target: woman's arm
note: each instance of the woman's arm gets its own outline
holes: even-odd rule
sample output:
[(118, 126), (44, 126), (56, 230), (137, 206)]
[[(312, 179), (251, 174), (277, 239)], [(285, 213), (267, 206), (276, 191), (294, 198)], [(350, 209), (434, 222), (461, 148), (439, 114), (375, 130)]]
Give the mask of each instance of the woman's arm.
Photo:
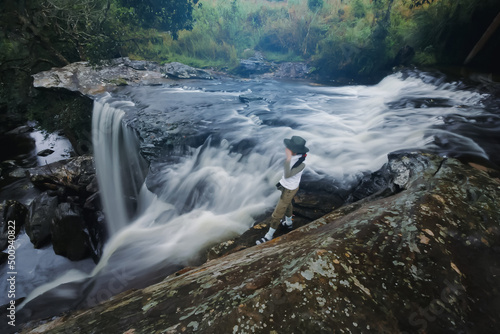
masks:
[(287, 159), (286, 158), (284, 165), (284, 176), (285, 178), (289, 178), (304, 170), (306, 164), (302, 163), (298, 166), (294, 168), (290, 169), (290, 165), (291, 161)]

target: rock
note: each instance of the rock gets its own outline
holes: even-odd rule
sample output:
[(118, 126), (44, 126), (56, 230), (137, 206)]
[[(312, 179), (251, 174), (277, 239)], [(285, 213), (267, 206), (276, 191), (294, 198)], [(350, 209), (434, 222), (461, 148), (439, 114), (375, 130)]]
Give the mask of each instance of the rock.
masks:
[(1, 167), (5, 169), (9, 169), (16, 168), (17, 166), (15, 161), (13, 160), (6, 160), (1, 163)]
[(90, 242), (88, 234), (86, 232), (86, 225), (83, 219), (83, 212), (78, 206), (72, 203), (62, 203), (57, 207), (51, 227), (52, 241), (54, 252), (59, 255), (64, 256), (73, 261), (81, 260), (89, 256), (90, 252)]
[(117, 66), (122, 65), (122, 64), (135, 70), (140, 71), (146, 71), (159, 72), (160, 70), (160, 65), (159, 65), (155, 62), (148, 61), (142, 60), (131, 60), (127, 57), (123, 57), (121, 58), (117, 58), (110, 61), (110, 65)]
[(33, 84), (35, 88), (58, 89), (65, 89), (83, 94), (94, 98), (118, 86), (129, 85), (155, 85), (165, 83), (165, 75), (170, 75), (176, 78), (185, 79), (212, 79), (212, 77), (208, 72), (178, 63), (172, 63), (161, 66), (154, 62), (142, 61), (134, 61), (127, 58), (119, 58), (110, 61), (98, 67), (93, 67), (87, 62), (78, 62), (70, 64), (62, 68), (54, 68), (48, 71), (44, 71), (33, 75)]
[(89, 184), (88, 184), (86, 188), (85, 188), (88, 193), (92, 193), (92, 194), (97, 192), (98, 190), (98, 183), (97, 178), (95, 175), (91, 180)]
[(84, 205), (84, 218), (86, 223), (86, 227), (90, 239), (91, 255), (96, 264), (101, 257), (105, 242), (107, 241), (108, 235), (105, 219), (100, 198), (100, 193), (96, 192), (87, 199)]
[(29, 206), (28, 218), (26, 226), (26, 232), (35, 248), (41, 248), (49, 242), (51, 238), (51, 227), (52, 221), (55, 215), (55, 211), (59, 202), (56, 197), (50, 197), (47, 193), (43, 193), (35, 198)]
[[(18, 202), (13, 200), (9, 200), (6, 204), (3, 213), (3, 220), (0, 226), (0, 251), (6, 249), (8, 245), (8, 241), (13, 239), (20, 233), (21, 227), (25, 224), (28, 210), (24, 205)], [(15, 236), (10, 238), (9, 237), (10, 235)]]
[[(88, 186), (92, 183), (95, 177), (95, 170), (93, 156), (80, 156), (67, 160), (59, 161), (51, 164), (29, 169), (30, 179), (34, 185), (43, 190), (49, 189), (54, 190), (61, 188), (65, 189), (64, 193), (69, 194), (73, 193), (77, 195), (86, 191)], [(93, 187), (88, 189), (93, 189)]]
[(259, 52), (255, 52), (254, 55), (246, 59), (240, 60), (240, 66), (234, 71), (238, 74), (246, 77), (255, 76), (261, 76), (265, 78), (277, 79), (281, 79), (285, 78), (290, 79), (304, 79), (309, 75), (310, 69), (307, 63), (301, 62), (295, 62), (275, 63), (266, 61), (263, 54)]
[(165, 64), (161, 69), (161, 71), (169, 76), (171, 76), (180, 79), (205, 79), (209, 80), (214, 79), (209, 72), (191, 67), (177, 62), (171, 62), (173, 63)]
[(43, 157), (51, 155), (53, 152), (54, 154), (54, 150), (48, 149), (44, 149), (46, 150), (43, 150), (37, 153), (38, 156), (42, 156)]
[(310, 71), (310, 69), (307, 63), (299, 62), (286, 62), (278, 65), (278, 69), (273, 73), (273, 78), (278, 78), (303, 79), (307, 77)]
[(249, 93), (251, 94), (243, 94), (239, 95), (239, 100), (243, 103), (248, 103), (252, 101), (258, 101), (263, 100), (265, 99), (261, 96), (255, 94)]
[(160, 331), (167, 333), (189, 332), (212, 333), (306, 333), (361, 332), (394, 333), (404, 332), (449, 333), (494, 333), (499, 326), (500, 298), (500, 205), (500, 179), (458, 161), (427, 154), (401, 152), (390, 156), (390, 162), (383, 168), (392, 175), (387, 187), (399, 190), (391, 196), (380, 198), (378, 193), (368, 198), (340, 208), (302, 227), (262, 245), (252, 247), (208, 262), (198, 268), (189, 268), (145, 289), (128, 291), (88, 310), (78, 311), (41, 325), (32, 332), (66, 333), (75, 329), (86, 333), (94, 331), (142, 333)]
[(33, 127), (32, 127), (28, 125), (23, 125), (16, 128), (5, 133), (7, 135), (20, 135), (29, 133), (33, 131)]
[(30, 169), (30, 179), (35, 186), (56, 198), (58, 209), (51, 232), (54, 250), (57, 254), (65, 256), (72, 260), (78, 260), (91, 255), (96, 262), (100, 258), (104, 244), (107, 239), (107, 234), (98, 193), (98, 183), (95, 173), (94, 160), (92, 156), (80, 156), (75, 158), (57, 162), (47, 165)]
[(16, 178), (23, 178), (27, 176), (27, 170), (23, 168), (17, 168), (15, 169), (9, 173), (9, 177)]
[(78, 62), (70, 64), (62, 68), (56, 68), (33, 75), (34, 80), (33, 84), (35, 88), (51, 88), (66, 89), (71, 91), (78, 92), (88, 96), (95, 97), (114, 87), (125, 84), (157, 83), (164, 79), (164, 76), (158, 72), (146, 70), (138, 70), (127, 65), (131, 61), (124, 61), (117, 60), (97, 68), (92, 66), (87, 62)]
[(246, 59), (240, 60), (240, 66), (234, 71), (238, 74), (247, 77), (255, 75), (267, 73), (272, 72), (276, 68), (275, 64), (266, 61), (262, 59), (248, 58), (250, 59)]

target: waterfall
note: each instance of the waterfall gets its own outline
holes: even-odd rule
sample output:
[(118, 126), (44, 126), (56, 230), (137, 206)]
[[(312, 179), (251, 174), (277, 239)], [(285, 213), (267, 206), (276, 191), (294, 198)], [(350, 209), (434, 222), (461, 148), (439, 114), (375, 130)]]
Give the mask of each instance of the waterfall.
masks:
[(140, 155), (137, 136), (134, 131), (124, 124), (123, 119), (125, 112), (116, 105), (124, 105), (133, 106), (132, 102), (108, 102), (107, 98), (94, 102), (93, 121), (92, 120), (94, 153), (98, 182), (107, 222), (108, 231), (110, 235), (114, 235), (120, 230), (129, 224), (135, 214), (137, 198), (145, 178), (146, 163)]

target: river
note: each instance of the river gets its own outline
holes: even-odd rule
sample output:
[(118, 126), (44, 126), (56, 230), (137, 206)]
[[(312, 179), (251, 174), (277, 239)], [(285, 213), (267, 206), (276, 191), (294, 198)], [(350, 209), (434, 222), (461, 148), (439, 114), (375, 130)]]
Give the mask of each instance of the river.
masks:
[(20, 309), (27, 318), (53, 315), (70, 308), (91, 306), (129, 288), (139, 288), (158, 281), (185, 265), (198, 265), (201, 252), (214, 243), (239, 235), (253, 225), (258, 217), (272, 209), (279, 196), (274, 185), (279, 180), (284, 153), (283, 139), (297, 134), (306, 139), (310, 151), (306, 160), (307, 167), (304, 177), (309, 180), (335, 181), (346, 188), (358, 181), (361, 175), (379, 169), (387, 160), (387, 153), (399, 150), (423, 150), (447, 156), (500, 164), (499, 151), (500, 147), (498, 98), (477, 85), (451, 80), (440, 74), (417, 71), (391, 74), (375, 85), (328, 86), (296, 81), (218, 79), (210, 81), (187, 80), (160, 86), (124, 87), (96, 101), (94, 107), (93, 137), (97, 172), (111, 237), (106, 246), (101, 260), (91, 273), (74, 271), (46, 278), (50, 283), (41, 286), (31, 293)]

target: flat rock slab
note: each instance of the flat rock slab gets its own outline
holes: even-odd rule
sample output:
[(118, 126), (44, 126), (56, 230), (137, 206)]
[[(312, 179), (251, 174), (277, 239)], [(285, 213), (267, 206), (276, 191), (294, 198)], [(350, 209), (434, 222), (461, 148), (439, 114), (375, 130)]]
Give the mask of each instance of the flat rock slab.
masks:
[(127, 58), (119, 58), (98, 66), (92, 66), (87, 62), (78, 62), (70, 64), (62, 68), (54, 68), (48, 71), (43, 71), (32, 76), (34, 80), (33, 84), (35, 88), (58, 89), (64, 89), (86, 95), (90, 97), (96, 97), (118, 86), (131, 85), (156, 85), (166, 83), (166, 78), (185, 79), (213, 79), (209, 72), (191, 67), (180, 63), (172, 63), (161, 65), (154, 62), (142, 61), (134, 61)]
[(183, 332), (218, 333), (359, 333), (363, 332), (392, 333), (406, 332), (447, 333), (467, 332), (484, 333), (496, 332), (499, 326), (500, 300), (500, 179), (456, 160), (418, 153), (401, 153), (390, 156), (387, 167), (393, 174), (395, 193), (389, 197), (366, 199), (334, 211), (309, 224), (264, 244), (209, 261), (200, 267), (185, 269), (146, 289), (129, 291), (91, 309), (75, 312), (39, 326), (32, 332), (59, 333), (73, 332), (92, 333), (97, 328), (104, 333), (179, 333)]

